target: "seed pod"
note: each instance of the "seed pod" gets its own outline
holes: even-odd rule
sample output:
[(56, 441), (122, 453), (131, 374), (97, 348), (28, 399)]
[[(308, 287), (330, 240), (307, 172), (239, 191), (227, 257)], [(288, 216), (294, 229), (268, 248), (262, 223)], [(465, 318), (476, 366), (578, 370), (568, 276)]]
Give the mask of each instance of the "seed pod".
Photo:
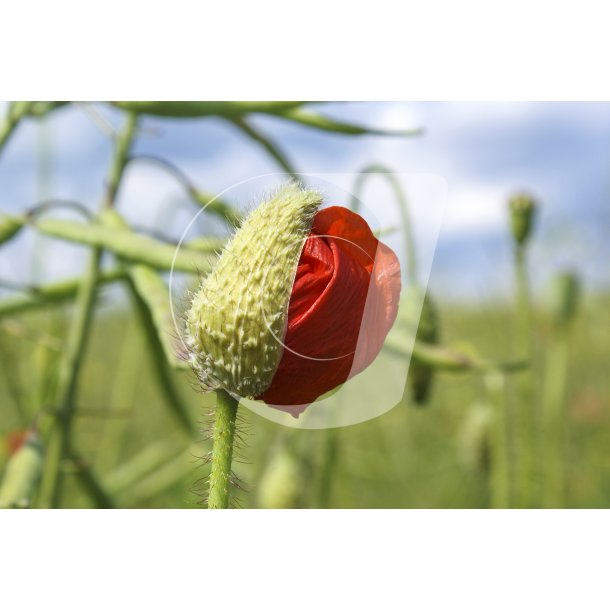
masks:
[(532, 232), (536, 214), (537, 204), (531, 196), (521, 193), (513, 196), (509, 201), (510, 219), (510, 225), (513, 238), (518, 245), (524, 245), (528, 240)]
[(21, 217), (17, 217), (0, 214), (0, 245), (8, 241), (13, 237), (21, 230), (25, 223), (25, 218)]
[[(406, 296), (410, 319), (417, 325), (416, 340), (427, 344), (436, 344), (439, 340), (439, 327), (438, 314), (435, 304), (427, 291), (424, 295), (422, 303), (422, 288), (414, 287), (409, 289)], [(427, 364), (412, 358), (410, 364), (408, 377), (412, 391), (413, 399), (418, 406), (422, 406), (428, 401), (434, 378), (434, 368)], [(421, 302), (421, 311), (418, 319), (416, 309)]]
[(212, 115), (227, 116), (238, 116), (246, 113), (257, 112), (274, 114), (278, 112), (299, 106), (304, 102), (298, 101), (116, 101), (114, 105), (126, 111), (172, 118), (194, 118)]
[[(75, 298), (81, 282), (81, 278), (73, 278), (62, 281), (37, 287), (35, 291), (11, 296), (4, 299), (0, 300), (0, 319), (14, 314), (33, 309), (42, 308), (55, 303), (61, 303)], [(118, 267), (112, 270), (100, 273), (98, 280), (98, 284), (108, 284), (125, 278), (126, 274), (125, 270)]]
[(187, 317), (186, 342), (190, 352), (190, 360), (203, 387), (210, 390), (221, 388), (243, 397), (258, 397), (269, 387), (281, 357), (281, 340), (285, 331), (289, 300), (302, 248), (311, 228), (314, 216), (322, 201), (320, 194), (314, 191), (302, 190), (293, 183), (284, 187), (250, 214), (225, 248), (213, 269), (194, 296)]
[(297, 508), (301, 500), (303, 485), (303, 475), (298, 458), (287, 447), (281, 447), (274, 455), (264, 471), (258, 490), (258, 504), (261, 508), (274, 509), (284, 509)]
[(550, 310), (553, 321), (558, 326), (564, 326), (569, 324), (574, 318), (578, 308), (581, 290), (579, 278), (575, 273), (569, 272), (565, 272), (557, 275), (553, 278), (550, 288)]
[(25, 508), (29, 507), (41, 475), (43, 459), (42, 447), (37, 434), (33, 430), (23, 445), (17, 450), (8, 463), (0, 490), (0, 508)]
[[(209, 268), (209, 260), (198, 251), (191, 251), (186, 248), (181, 248), (177, 253), (175, 246), (155, 240), (147, 236), (136, 234), (129, 230), (120, 230), (98, 224), (85, 224), (71, 221), (50, 219), (36, 221), (35, 226), (40, 232), (69, 241), (80, 243), (109, 250), (118, 256), (132, 262), (141, 263), (160, 270), (169, 270), (173, 267), (176, 271), (181, 271), (193, 273)], [(209, 254), (221, 247), (224, 241), (220, 239), (208, 238)]]

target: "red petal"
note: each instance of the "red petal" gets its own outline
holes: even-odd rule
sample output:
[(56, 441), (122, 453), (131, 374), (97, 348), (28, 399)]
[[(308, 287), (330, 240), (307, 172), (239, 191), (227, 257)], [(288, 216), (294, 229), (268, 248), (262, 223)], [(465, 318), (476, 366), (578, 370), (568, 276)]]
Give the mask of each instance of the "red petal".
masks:
[(297, 415), (319, 396), (341, 384), (368, 366), (378, 354), (385, 338), (396, 317), (401, 284), (399, 263), (393, 252), (375, 238), (366, 222), (358, 215), (344, 207), (329, 207), (317, 213), (310, 235), (303, 248), (290, 300), (284, 353), (271, 385), (261, 397), (271, 406), (276, 406)]

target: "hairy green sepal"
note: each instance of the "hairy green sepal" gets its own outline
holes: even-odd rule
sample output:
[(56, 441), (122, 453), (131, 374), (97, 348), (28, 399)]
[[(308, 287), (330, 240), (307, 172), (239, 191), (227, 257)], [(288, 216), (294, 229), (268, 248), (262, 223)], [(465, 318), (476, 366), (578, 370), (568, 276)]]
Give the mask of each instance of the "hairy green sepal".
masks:
[(243, 397), (255, 397), (261, 395), (270, 385), (282, 355), (282, 342), (285, 334), (288, 306), (298, 263), (304, 242), (310, 231), (315, 213), (322, 202), (321, 194), (290, 183), (283, 187), (250, 214), (222, 252), (215, 266), (194, 295), (187, 316), (187, 344), (190, 350), (190, 360), (205, 390), (223, 389)]

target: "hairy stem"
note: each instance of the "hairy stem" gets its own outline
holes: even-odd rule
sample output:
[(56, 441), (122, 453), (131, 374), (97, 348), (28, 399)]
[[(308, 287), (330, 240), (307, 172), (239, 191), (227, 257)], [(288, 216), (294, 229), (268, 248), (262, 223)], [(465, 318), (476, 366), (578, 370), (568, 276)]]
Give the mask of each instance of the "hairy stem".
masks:
[(226, 509), (229, 505), (229, 493), (231, 474), (231, 468), (233, 453), (238, 405), (238, 401), (223, 390), (218, 390), (213, 436), (213, 444), (208, 505), (208, 509)]

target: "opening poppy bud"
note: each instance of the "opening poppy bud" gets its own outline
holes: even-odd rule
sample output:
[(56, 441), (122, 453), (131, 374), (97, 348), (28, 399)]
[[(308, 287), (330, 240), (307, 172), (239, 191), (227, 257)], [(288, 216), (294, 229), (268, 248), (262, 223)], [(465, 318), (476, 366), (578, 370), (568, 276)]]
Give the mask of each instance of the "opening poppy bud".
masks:
[(568, 324), (573, 320), (577, 310), (580, 298), (580, 283), (577, 275), (570, 272), (564, 272), (556, 276), (552, 281), (550, 288), (550, 307), (551, 313), (554, 323), (558, 326), (563, 326)]
[(265, 400), (268, 404), (296, 415), (317, 398), (340, 385), (369, 365), (377, 355), (396, 317), (400, 292), (400, 266), (394, 253), (376, 239), (364, 219), (346, 208), (336, 206), (317, 211), (322, 202), (318, 193), (289, 184), (249, 215), (219, 258), (217, 264), (194, 297), (187, 318), (187, 344), (191, 353), (191, 361), (205, 389), (221, 388), (240, 396)]
[(510, 225), (512, 234), (515, 241), (518, 245), (522, 245), (527, 242), (532, 231), (536, 212), (536, 203), (532, 197), (526, 194), (516, 194), (509, 200), (510, 220)]

